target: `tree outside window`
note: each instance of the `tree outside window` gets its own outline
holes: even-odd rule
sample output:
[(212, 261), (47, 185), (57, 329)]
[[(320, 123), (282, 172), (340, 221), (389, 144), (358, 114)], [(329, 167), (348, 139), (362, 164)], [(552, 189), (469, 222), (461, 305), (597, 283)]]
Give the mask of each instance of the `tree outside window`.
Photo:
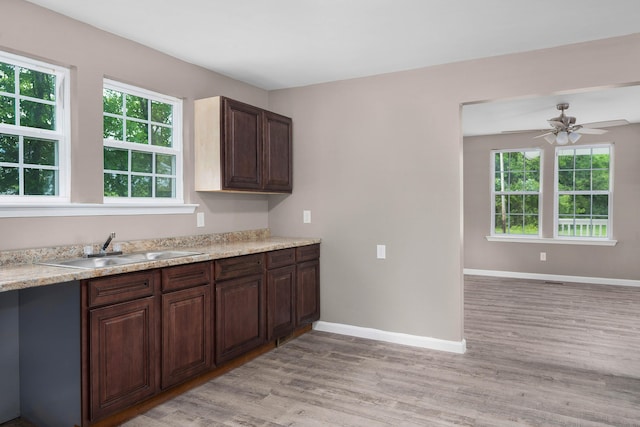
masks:
[(142, 199), (160, 199), (177, 201), (181, 199), (182, 176), (181, 171), (181, 131), (179, 125), (181, 121), (181, 100), (111, 81), (105, 81), (103, 92), (104, 192), (105, 200)]
[(541, 188), (541, 151), (537, 149), (528, 149), (524, 150), (492, 150), (492, 168), (493, 172), (492, 199), (493, 210), (492, 235), (521, 235), (540, 236), (540, 216), (539, 212)]
[(584, 146), (573, 148), (560, 148), (556, 150), (556, 213), (556, 237), (589, 238), (611, 238), (610, 218), (612, 167), (612, 145), (599, 145), (597, 146)]
[(68, 111), (63, 102), (64, 85), (68, 75), (68, 70), (13, 55), (0, 52), (0, 198), (31, 196), (61, 197), (68, 193), (65, 177), (68, 163), (66, 159), (68, 140), (65, 133)]

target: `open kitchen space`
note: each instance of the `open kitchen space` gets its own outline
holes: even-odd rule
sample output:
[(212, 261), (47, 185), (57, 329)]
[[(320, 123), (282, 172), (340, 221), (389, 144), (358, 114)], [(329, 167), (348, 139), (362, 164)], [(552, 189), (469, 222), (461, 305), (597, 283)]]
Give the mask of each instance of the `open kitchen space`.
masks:
[(13, 427), (196, 426), (533, 426), (640, 427), (640, 103), (640, 3), (636, 0), (583, 1), (579, 0), (343, 0), (2, 0), (0, 35), (0, 425)]

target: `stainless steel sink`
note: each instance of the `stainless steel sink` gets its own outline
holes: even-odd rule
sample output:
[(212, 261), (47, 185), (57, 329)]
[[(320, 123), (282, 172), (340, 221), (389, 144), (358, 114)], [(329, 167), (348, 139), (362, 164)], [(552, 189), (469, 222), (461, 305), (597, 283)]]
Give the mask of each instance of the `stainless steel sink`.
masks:
[(158, 260), (170, 259), (187, 256), (200, 255), (201, 253), (197, 252), (168, 250), (166, 251), (153, 251), (127, 254), (123, 255), (116, 255), (100, 257), (71, 259), (72, 260), (57, 260), (42, 262), (38, 264), (62, 267), (67, 267), (83, 269), (91, 269), (130, 264)]

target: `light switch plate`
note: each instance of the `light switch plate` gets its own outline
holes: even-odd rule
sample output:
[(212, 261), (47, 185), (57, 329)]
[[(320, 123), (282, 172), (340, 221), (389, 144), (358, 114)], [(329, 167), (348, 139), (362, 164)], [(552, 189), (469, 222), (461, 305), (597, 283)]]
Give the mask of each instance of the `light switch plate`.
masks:
[(303, 223), (311, 223), (311, 211), (309, 210), (303, 210)]
[(385, 259), (386, 257), (386, 245), (377, 245), (377, 258), (380, 259)]

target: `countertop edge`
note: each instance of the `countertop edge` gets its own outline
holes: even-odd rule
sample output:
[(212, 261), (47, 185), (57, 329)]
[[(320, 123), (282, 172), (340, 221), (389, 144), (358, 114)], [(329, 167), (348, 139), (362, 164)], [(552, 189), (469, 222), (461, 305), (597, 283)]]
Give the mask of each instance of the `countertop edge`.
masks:
[(193, 252), (197, 252), (201, 254), (162, 260), (147, 261), (130, 264), (92, 269), (82, 269), (34, 264), (27, 264), (5, 265), (0, 268), (0, 292), (25, 289), (61, 283), (88, 279), (112, 275), (207, 261), (238, 256), (311, 245), (322, 243), (320, 238), (271, 237), (264, 239), (227, 243), (220, 243), (197, 247), (180, 247), (175, 249)]

